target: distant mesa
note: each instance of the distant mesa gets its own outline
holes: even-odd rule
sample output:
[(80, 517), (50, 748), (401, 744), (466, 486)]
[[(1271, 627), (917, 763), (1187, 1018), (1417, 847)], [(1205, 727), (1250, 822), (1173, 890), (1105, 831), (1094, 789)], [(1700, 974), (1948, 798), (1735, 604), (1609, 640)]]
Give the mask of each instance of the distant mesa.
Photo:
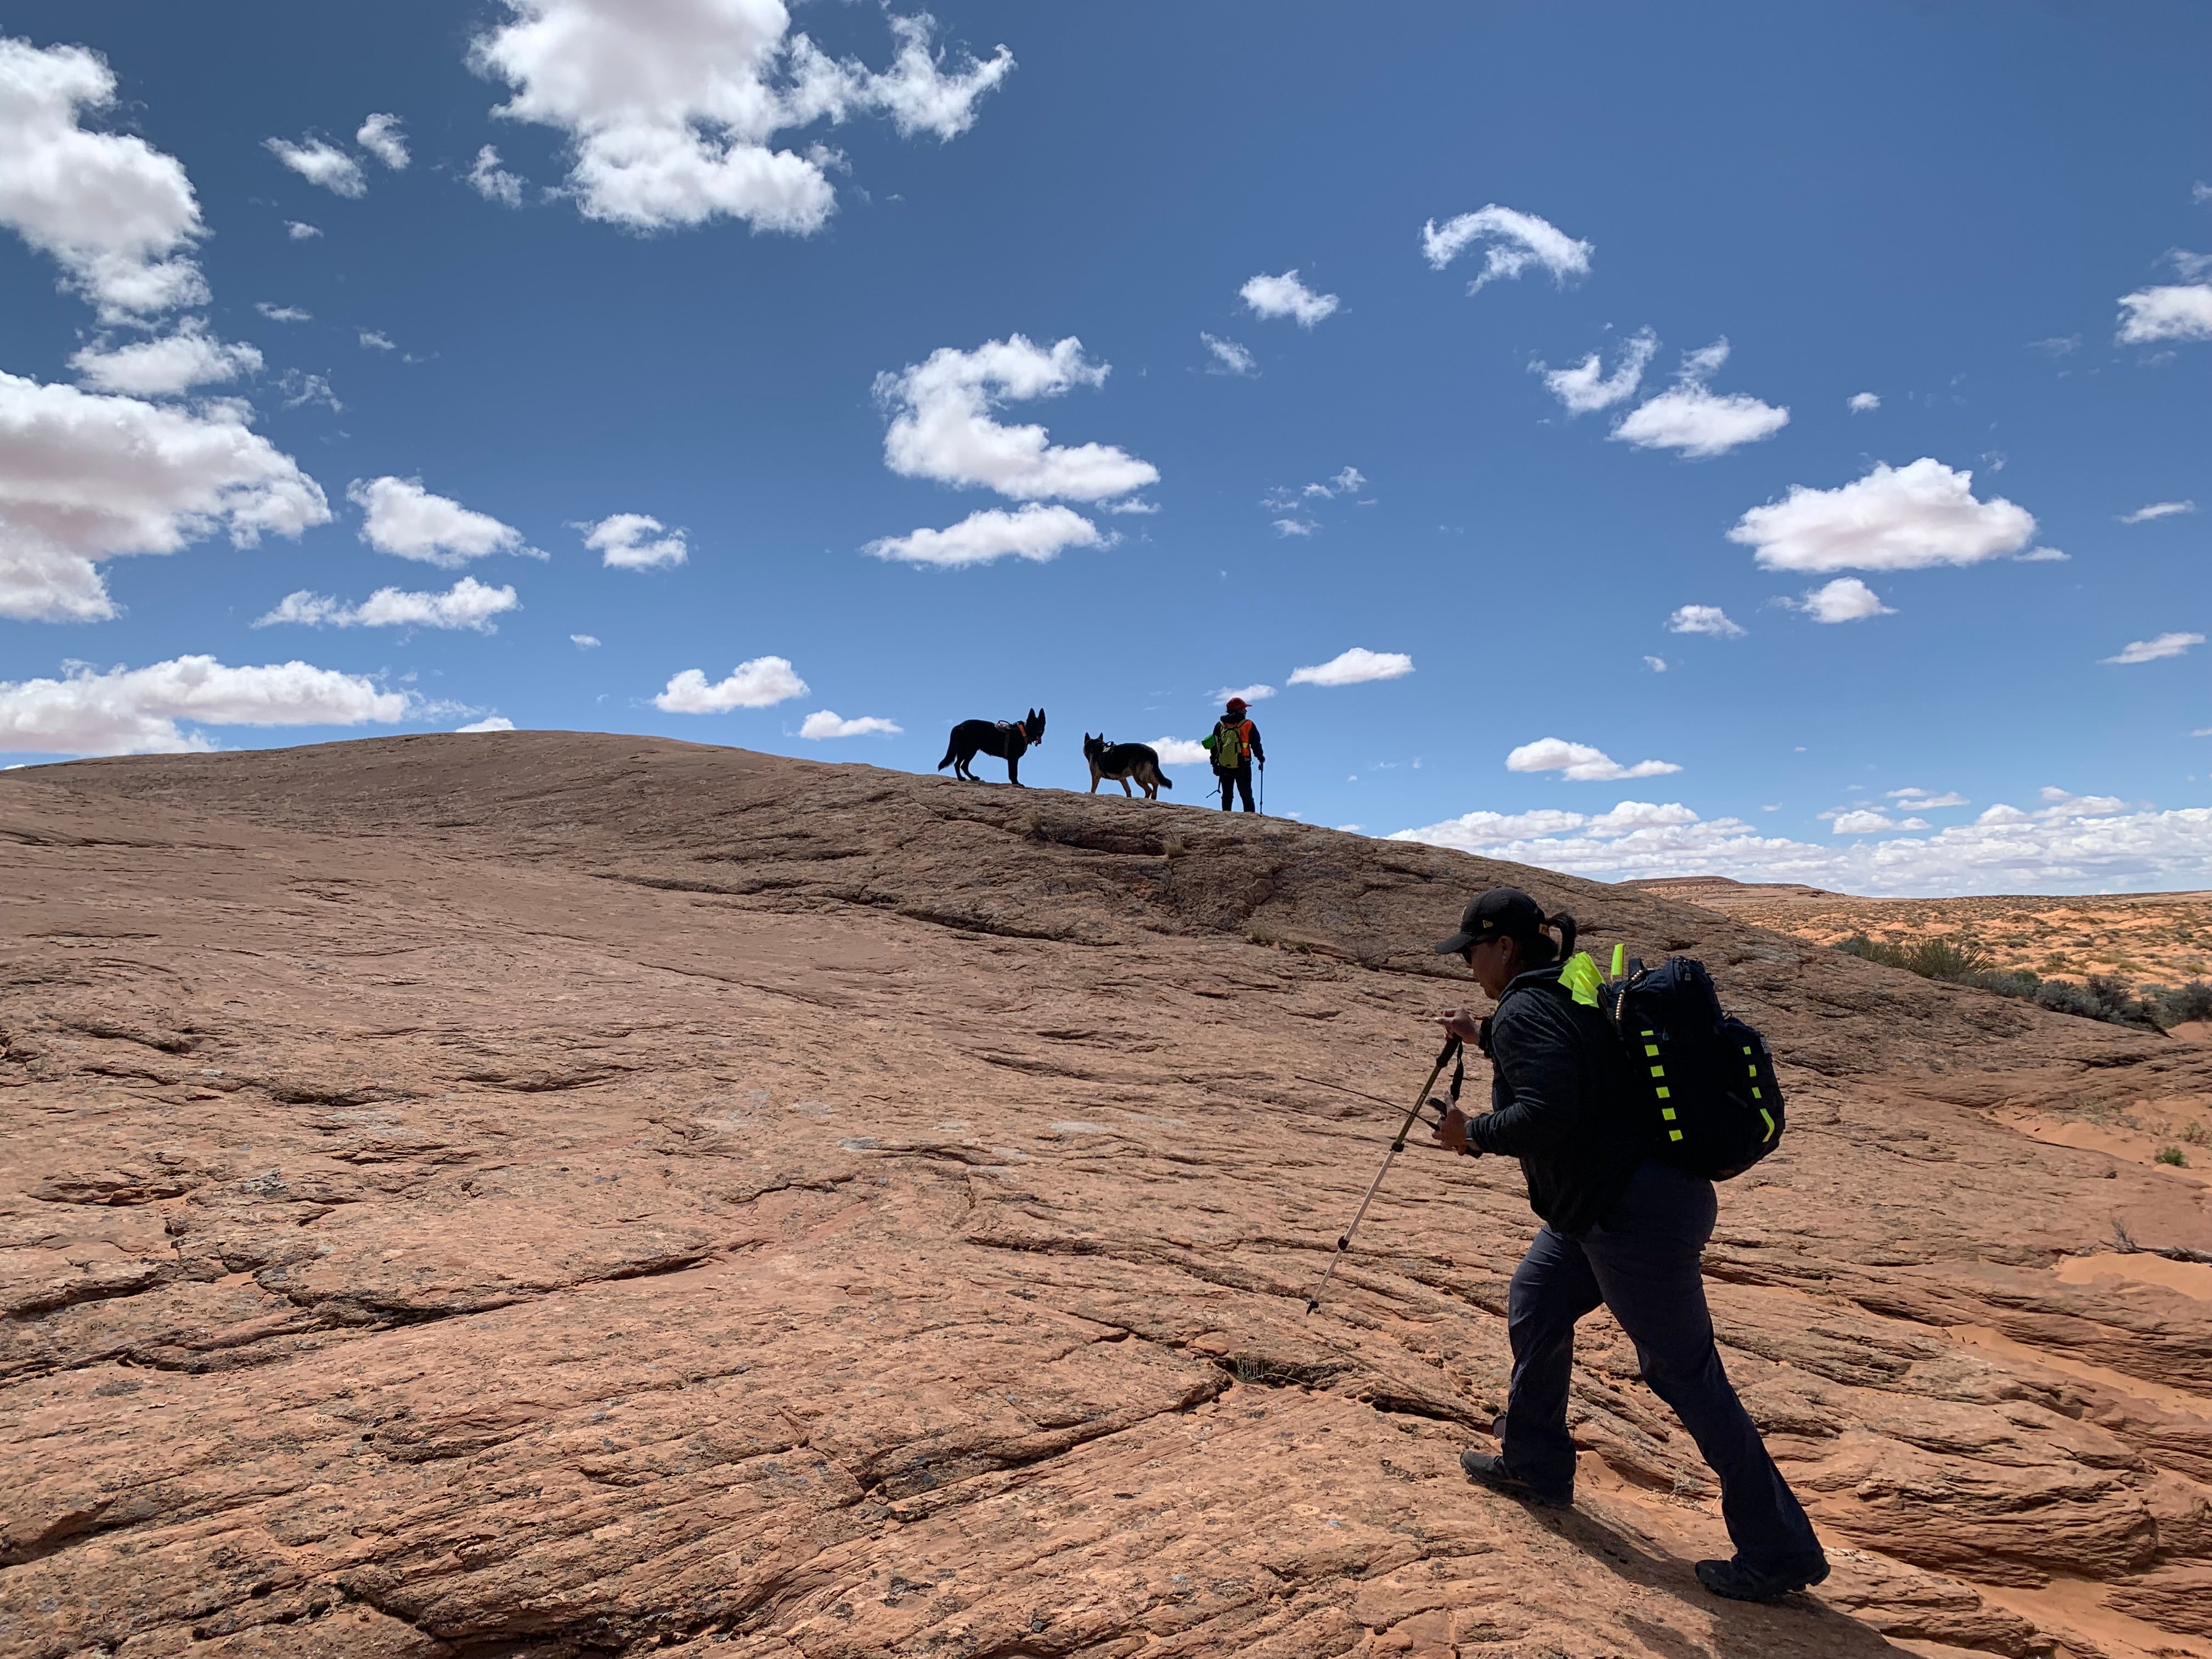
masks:
[(1792, 899), (1832, 899), (1856, 896), (1801, 884), (1784, 883), (1748, 883), (1719, 876), (1694, 876), (1691, 877), (1638, 878), (1622, 881), (1618, 885), (1651, 891), (1703, 904), (1724, 908), (1731, 903), (1747, 903)]

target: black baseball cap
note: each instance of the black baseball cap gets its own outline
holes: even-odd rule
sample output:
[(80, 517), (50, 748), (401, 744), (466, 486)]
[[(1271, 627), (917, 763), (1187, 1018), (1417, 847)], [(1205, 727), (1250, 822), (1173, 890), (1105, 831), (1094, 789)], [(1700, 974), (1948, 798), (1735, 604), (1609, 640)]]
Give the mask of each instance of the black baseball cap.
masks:
[(1515, 887), (1498, 887), (1487, 890), (1468, 903), (1462, 916), (1459, 931), (1437, 944), (1433, 951), (1437, 955), (1462, 953), (1474, 944), (1503, 937), (1529, 939), (1547, 923), (1544, 911), (1528, 894)]

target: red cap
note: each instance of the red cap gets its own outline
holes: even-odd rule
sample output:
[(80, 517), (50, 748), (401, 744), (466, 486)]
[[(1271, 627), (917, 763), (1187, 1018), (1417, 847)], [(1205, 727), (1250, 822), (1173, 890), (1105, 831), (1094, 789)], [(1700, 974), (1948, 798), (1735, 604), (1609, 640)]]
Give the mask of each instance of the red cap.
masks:
[(1231, 714), (1241, 714), (1246, 711), (1248, 705), (1242, 697), (1231, 697), (1226, 702), (1225, 711)]

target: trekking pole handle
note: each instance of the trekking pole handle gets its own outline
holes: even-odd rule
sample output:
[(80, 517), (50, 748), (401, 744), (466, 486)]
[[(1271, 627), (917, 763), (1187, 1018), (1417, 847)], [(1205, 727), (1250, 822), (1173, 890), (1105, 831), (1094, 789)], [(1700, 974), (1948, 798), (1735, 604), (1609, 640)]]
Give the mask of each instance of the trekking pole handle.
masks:
[(1462, 1039), (1455, 1034), (1447, 1036), (1436, 1060), (1427, 1082), (1423, 1087), (1414, 1106), (1401, 1126), (1392, 1148), (1393, 1154), (1404, 1149), (1412, 1127), (1428, 1102), (1430, 1092), (1444, 1069), (1462, 1049)]

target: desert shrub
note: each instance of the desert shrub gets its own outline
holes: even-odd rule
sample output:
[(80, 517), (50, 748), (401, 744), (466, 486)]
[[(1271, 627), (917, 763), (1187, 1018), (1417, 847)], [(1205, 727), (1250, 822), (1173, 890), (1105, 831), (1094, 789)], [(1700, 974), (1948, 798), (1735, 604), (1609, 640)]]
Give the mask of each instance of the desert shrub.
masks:
[(2188, 1167), (2188, 1158), (2179, 1147), (2169, 1146), (2160, 1149), (2154, 1155), (2156, 1163), (2176, 1167)]
[(2068, 981), (2053, 980), (2042, 982), (2034, 994), (2033, 999), (2040, 1006), (2051, 1011), (2091, 1018), (2102, 1018), (2098, 1003), (2085, 988)]
[(1929, 939), (1908, 945), (1874, 940), (1861, 932), (1839, 942), (1832, 948), (1882, 965), (1906, 970), (1923, 977), (1997, 991), (2001, 994), (2032, 998), (2041, 981), (2027, 970), (1996, 970), (1988, 953), (1970, 939)]
[(2160, 1006), (2150, 999), (2138, 995), (2126, 981), (2109, 975), (2091, 975), (2087, 981), (2087, 990), (2098, 1006), (2095, 1017), (2114, 1024), (2160, 1029)]
[(1838, 942), (1832, 948), (1887, 967), (1910, 970), (1906, 951), (1903, 947), (1872, 939), (1862, 932)]
[(2181, 1139), (2191, 1145), (2201, 1146), (2212, 1142), (2212, 1134), (2209, 1134), (2203, 1125), (2193, 1119), (2182, 1133)]
[(2169, 1027), (2185, 1023), (2212, 1020), (2212, 984), (2202, 980), (2192, 980), (2178, 988), (2158, 991), (2161, 1023)]
[[(1832, 948), (1882, 965), (1903, 969), (1927, 978), (2035, 1002), (2048, 1010), (2119, 1024), (2158, 1029), (2177, 1023), (2174, 999), (2193, 988), (2144, 997), (2117, 977), (2093, 975), (2085, 985), (2044, 979), (2028, 969), (1999, 970), (1985, 951), (1971, 939), (1929, 939), (1907, 946), (1875, 940), (1860, 932), (1839, 942)], [(2205, 1002), (2212, 1005), (2212, 988), (2195, 982)]]
[(1903, 951), (1905, 968), (1924, 977), (1953, 981), (1964, 981), (1992, 970), (1993, 964), (1988, 954), (1971, 941), (1964, 939), (1954, 940), (1937, 938), (1921, 941)]

